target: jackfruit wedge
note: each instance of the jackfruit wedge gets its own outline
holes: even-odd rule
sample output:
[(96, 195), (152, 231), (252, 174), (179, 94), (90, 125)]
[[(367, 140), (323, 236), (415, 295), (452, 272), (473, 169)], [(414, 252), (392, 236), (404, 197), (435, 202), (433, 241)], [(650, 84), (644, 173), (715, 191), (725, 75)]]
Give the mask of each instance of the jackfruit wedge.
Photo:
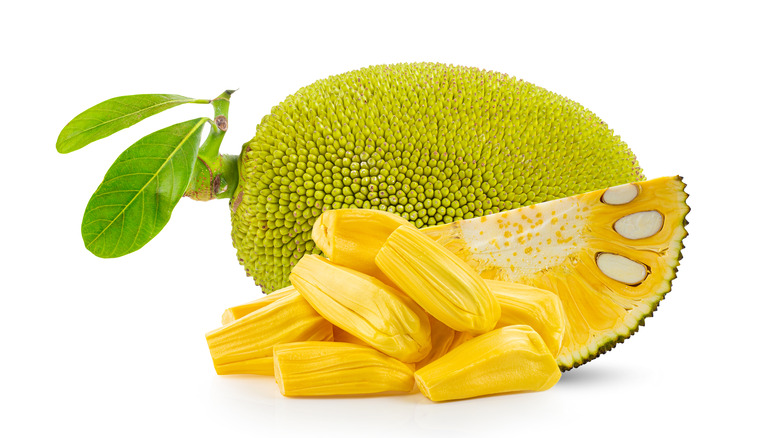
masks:
[(632, 335), (654, 311), (671, 287), (681, 255), (688, 208), (682, 177), (677, 176), (632, 183), (481, 217), (423, 229), (424, 233), (451, 251), (473, 268), (484, 278), (522, 283), (554, 292), (561, 299), (566, 317), (566, 327), (557, 361), (562, 370), (574, 368), (595, 358)]

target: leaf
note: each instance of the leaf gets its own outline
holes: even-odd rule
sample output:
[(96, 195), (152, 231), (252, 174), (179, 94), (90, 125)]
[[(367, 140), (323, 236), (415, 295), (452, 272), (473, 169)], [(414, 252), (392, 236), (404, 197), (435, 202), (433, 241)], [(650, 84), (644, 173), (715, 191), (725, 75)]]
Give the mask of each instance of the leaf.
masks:
[(82, 235), (86, 247), (97, 256), (105, 258), (119, 257), (139, 249), (156, 236), (169, 220), (172, 210), (181, 198), (187, 186), (196, 161), (202, 127), (206, 124), (208, 118), (199, 118), (171, 126), (155, 132), (141, 139), (123, 152), (111, 166), (100, 185), (88, 203), (82, 223)]
[(59, 153), (68, 153), (79, 149), (90, 143), (108, 136), (133, 125), (150, 116), (184, 103), (203, 103), (208, 101), (198, 100), (178, 95), (168, 94), (139, 94), (112, 98), (96, 105), (79, 114), (64, 127), (57, 140), (56, 147)]

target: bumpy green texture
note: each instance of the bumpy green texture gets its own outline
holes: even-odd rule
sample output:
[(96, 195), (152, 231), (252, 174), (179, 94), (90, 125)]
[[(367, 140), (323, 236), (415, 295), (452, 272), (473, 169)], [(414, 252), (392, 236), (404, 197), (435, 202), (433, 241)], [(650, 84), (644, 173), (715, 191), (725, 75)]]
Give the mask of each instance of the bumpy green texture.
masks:
[(645, 179), (633, 153), (598, 117), (575, 102), (508, 75), (472, 68), (431, 63), (374, 66), (323, 79), (303, 88), (272, 109), (257, 127), (257, 135), (244, 146), (239, 163), (240, 180), (231, 202), (234, 246), (247, 273), (268, 293), (289, 284), (289, 271), (305, 253), (319, 253), (311, 239), (311, 227), (322, 210), (344, 208), (372, 208), (398, 213), (418, 227), (447, 223)]

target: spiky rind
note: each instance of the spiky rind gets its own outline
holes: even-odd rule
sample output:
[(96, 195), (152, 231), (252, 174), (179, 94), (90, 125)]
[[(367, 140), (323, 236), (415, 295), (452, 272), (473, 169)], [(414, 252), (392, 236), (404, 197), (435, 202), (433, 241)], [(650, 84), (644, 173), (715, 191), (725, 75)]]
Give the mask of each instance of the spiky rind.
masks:
[(298, 91), (271, 110), (258, 126), (256, 137), (245, 145), (239, 164), (241, 178), (232, 203), (233, 241), (242, 265), (264, 290), (271, 291), (287, 285), (290, 270), (305, 253), (317, 253), (310, 236), (313, 223), (322, 210), (344, 208), (370, 208), (396, 212), (420, 228), (483, 215), (644, 179), (633, 153), (600, 119), (577, 103), (511, 76), (478, 69), (430, 63), (373, 66), (320, 80)]

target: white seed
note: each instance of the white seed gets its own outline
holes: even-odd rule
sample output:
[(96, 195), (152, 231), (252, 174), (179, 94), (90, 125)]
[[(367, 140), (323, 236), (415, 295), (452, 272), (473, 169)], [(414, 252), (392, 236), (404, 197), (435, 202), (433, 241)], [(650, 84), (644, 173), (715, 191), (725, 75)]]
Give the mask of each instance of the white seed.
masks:
[(635, 184), (631, 183), (608, 188), (602, 195), (602, 202), (611, 205), (622, 205), (630, 202), (638, 196), (639, 190)]
[(625, 284), (630, 285), (636, 285), (642, 282), (647, 277), (647, 271), (646, 266), (620, 255), (609, 253), (599, 253), (596, 257), (596, 263), (599, 269), (608, 277)]
[(616, 232), (625, 238), (635, 240), (649, 237), (654, 235), (662, 229), (664, 221), (663, 215), (657, 211), (653, 210), (634, 213), (621, 218), (614, 223), (614, 228)]

